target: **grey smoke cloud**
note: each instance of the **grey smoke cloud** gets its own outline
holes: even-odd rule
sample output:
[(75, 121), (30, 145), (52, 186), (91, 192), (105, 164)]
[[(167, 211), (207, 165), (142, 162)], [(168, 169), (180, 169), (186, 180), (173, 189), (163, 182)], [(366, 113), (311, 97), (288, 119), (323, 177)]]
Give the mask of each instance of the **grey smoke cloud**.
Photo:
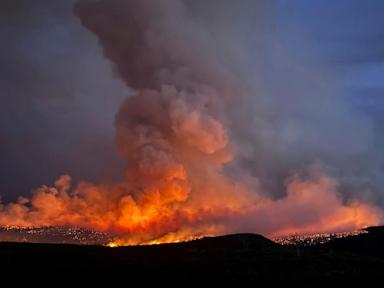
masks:
[[(278, 196), (284, 194), (284, 180), (292, 171), (314, 163), (322, 163), (329, 174), (339, 179), (346, 195), (381, 198), (380, 182), (377, 176), (381, 174), (377, 156), (379, 147), (374, 147), (375, 134), (372, 119), (356, 110), (342, 92), (340, 85), (335, 80), (338, 76), (328, 66), (315, 61), (309, 51), (300, 51), (311, 39), (304, 37), (295, 42), (287, 41), (284, 31), (291, 31), (283, 25), (293, 23), (281, 23), (274, 18), (278, 1), (273, 3), (248, 1), (212, 1), (208, 3), (201, 1), (116, 1), (97, 1), (88, 6), (88, 1), (79, 1), (76, 11), (86, 26), (97, 34), (102, 44), (105, 56), (111, 60), (128, 85), (134, 88), (156, 88), (161, 84), (174, 83), (182, 87), (193, 87), (195, 80), (219, 89), (218, 111), (225, 115), (223, 120), (230, 126), (231, 140), (238, 156), (235, 164), (227, 169), (232, 173), (243, 175), (247, 173), (256, 178), (266, 192)], [(296, 27), (295, 33), (299, 35), (301, 27)]]
[[(120, 164), (115, 152), (113, 118), (118, 106), (129, 92), (119, 80), (113, 75), (107, 62), (103, 57), (95, 37), (82, 27), (78, 19), (73, 14), (74, 1), (18, 0), (5, 0), (0, 2), (0, 152), (0, 194), (3, 200), (10, 200), (21, 194), (28, 194), (31, 188), (51, 181), (63, 173), (72, 171), (75, 179), (85, 179), (94, 180), (103, 178), (118, 177)], [(111, 163), (107, 168), (105, 162)]]

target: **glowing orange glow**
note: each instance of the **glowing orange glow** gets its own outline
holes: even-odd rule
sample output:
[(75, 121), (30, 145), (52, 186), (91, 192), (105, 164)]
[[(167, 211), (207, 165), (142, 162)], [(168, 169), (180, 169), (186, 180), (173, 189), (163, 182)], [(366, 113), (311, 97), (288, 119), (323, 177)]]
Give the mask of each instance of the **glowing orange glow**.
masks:
[[(354, 230), (383, 222), (383, 211), (357, 192), (353, 196), (341, 195), (337, 180), (329, 176), (319, 167), (308, 167), (301, 171), (287, 171), (285, 187), (279, 191), (269, 192), (263, 183), (277, 181), (283, 175), (273, 175), (274, 171), (286, 171), (288, 163), (302, 165), (317, 155), (323, 155), (334, 142), (324, 144), (319, 151), (310, 149), (295, 161), (289, 160), (299, 154), (291, 152), (297, 140), (308, 144), (314, 141), (321, 115), (326, 121), (323, 129), (338, 121), (337, 107), (328, 114), (322, 109), (305, 126), (294, 124), (299, 121), (304, 121), (318, 103), (327, 108), (331, 102), (316, 102), (319, 93), (314, 93), (314, 100), (297, 103), (280, 116), (281, 106), (304, 97), (288, 99), (279, 106), (279, 97), (269, 99), (267, 89), (260, 93), (263, 97), (258, 98), (258, 81), (252, 82), (254, 70), (238, 52), (243, 52), (230, 42), (239, 38), (219, 33), (217, 37), (211, 37), (213, 30), (206, 29), (204, 18), (196, 17), (179, 1), (106, 1), (77, 1), (75, 12), (80, 18), (82, 24), (96, 35), (105, 55), (122, 81), (129, 88), (129, 95), (121, 105), (115, 117), (116, 144), (119, 155), (127, 164), (122, 179), (116, 183), (92, 183), (81, 181), (73, 185), (69, 176), (62, 176), (51, 187), (43, 186), (35, 190), (30, 198), (20, 198), (14, 203), (0, 204), (0, 225), (25, 227), (62, 226), (86, 228), (108, 233), (115, 238), (106, 246), (139, 245), (186, 241), (205, 236), (243, 232), (257, 233), (273, 237), (289, 234), (302, 234)], [(279, 163), (257, 163), (257, 168), (265, 164), (267, 173), (258, 174), (252, 163), (278, 158), (281, 154), (283, 167), (274, 167)], [(349, 106), (341, 106), (341, 122), (334, 126), (344, 129), (349, 126)], [(330, 156), (345, 143), (334, 137), (339, 130), (329, 130), (329, 134), (336, 145)], [(364, 142), (358, 142), (349, 153), (361, 153)], [(306, 109), (308, 102), (310, 109), (301, 115), (297, 109)], [(265, 179), (270, 173), (277, 179)], [(335, 108), (342, 104), (337, 99)], [(235, 152), (242, 149), (240, 157)]]
[(112, 232), (118, 236), (107, 246), (114, 247), (125, 245), (150, 245), (171, 242), (187, 241), (208, 235), (212, 236), (221, 234), (246, 231), (260, 233), (273, 237), (291, 234), (306, 234), (310, 233), (350, 231), (367, 226), (380, 224), (382, 217), (381, 211), (370, 204), (356, 201), (344, 203), (337, 193), (335, 181), (323, 175), (311, 180), (303, 180), (296, 176), (288, 181), (286, 197), (275, 200), (259, 196), (258, 191), (248, 191), (243, 187), (233, 185), (217, 173), (214, 186), (200, 186), (205, 188), (204, 193), (195, 192), (191, 193), (192, 187), (198, 187), (204, 183), (192, 183), (173, 182), (169, 180), (184, 174), (178, 169), (177, 175), (167, 172), (167, 178), (160, 181), (159, 188), (151, 187), (137, 195), (126, 193), (127, 183), (111, 186), (102, 185), (98, 186), (88, 183), (82, 183), (70, 194), (70, 177), (62, 176), (53, 187), (43, 187), (35, 191), (31, 200), (21, 199), (16, 203), (1, 206), (0, 224), (25, 227), (36, 226), (68, 225)]
[[(280, 199), (275, 200), (259, 196), (258, 191), (247, 191), (244, 187), (232, 185), (224, 178), (216, 174), (217, 185), (205, 188), (204, 193), (190, 192), (193, 186), (199, 187), (203, 183), (187, 184), (171, 183), (166, 180), (157, 188), (151, 187), (137, 195), (125, 193), (127, 183), (111, 186), (98, 186), (88, 183), (82, 183), (70, 194), (70, 177), (62, 176), (53, 187), (43, 187), (35, 191), (31, 200), (21, 199), (16, 203), (1, 206), (0, 224), (25, 227), (36, 226), (68, 225), (89, 228), (113, 233), (119, 235), (107, 246), (114, 247), (125, 245), (150, 245), (171, 242), (188, 241), (199, 237), (246, 231), (260, 233), (273, 237), (291, 234), (306, 234), (310, 233), (350, 231), (367, 226), (380, 224), (382, 219), (382, 211), (370, 204), (356, 201), (344, 203), (337, 193), (335, 181), (323, 175), (311, 180), (303, 180), (296, 176), (290, 179), (287, 184), (287, 195)], [(175, 178), (167, 171), (168, 179)]]
[[(21, 198), (15, 203), (0, 206), (0, 225), (28, 227), (47, 226), (70, 226), (93, 229), (118, 235), (108, 246), (151, 244), (185, 241), (208, 235), (215, 235), (242, 232), (253, 232), (271, 236), (294, 233), (323, 232), (346, 230), (355, 230), (364, 226), (381, 224), (382, 212), (371, 204), (356, 200), (349, 202), (338, 195), (336, 180), (330, 178), (319, 169), (309, 168), (311, 176), (303, 179), (298, 175), (288, 178), (285, 196), (276, 200), (248, 186), (245, 180), (229, 178), (223, 170), (224, 166), (237, 156), (230, 149), (227, 130), (221, 122), (190, 105), (185, 99), (185, 92), (179, 92), (173, 87), (166, 86), (159, 91), (145, 91), (135, 97), (130, 97), (122, 108), (117, 118), (117, 140), (121, 154), (130, 161), (125, 180), (119, 183), (97, 185), (82, 181), (75, 187), (71, 187), (71, 177), (61, 176), (52, 187), (44, 186), (34, 191), (31, 199)], [(164, 115), (157, 116), (155, 112), (165, 110)]]
[(105, 246), (111, 247), (109, 248), (114, 248), (119, 246), (119, 244), (113, 241), (111, 242), (110, 242)]
[[(269, 84), (264, 87), (263, 78), (251, 80), (263, 72), (264, 65), (254, 68), (258, 56), (251, 53), (252, 61), (247, 61), (246, 49), (236, 43), (245, 35), (225, 35), (227, 26), (221, 26), (220, 33), (207, 29), (223, 17), (215, 17), (215, 21), (206, 21), (184, 6), (182, 1), (76, 1), (75, 13), (79, 16), (82, 24), (96, 35), (107, 59), (112, 62), (113, 69), (129, 89), (130, 96), (124, 100), (115, 116), (116, 145), (119, 155), (127, 164), (120, 181), (112, 183), (92, 183), (81, 181), (73, 185), (69, 176), (61, 176), (51, 187), (43, 186), (35, 190), (30, 198), (21, 197), (14, 203), (0, 204), (0, 226), (38, 227), (43, 226), (64, 226), (86, 228), (108, 233), (115, 238), (106, 246), (144, 245), (186, 241), (205, 236), (243, 232), (257, 233), (273, 237), (289, 234), (299, 234), (355, 230), (363, 227), (382, 223), (384, 212), (357, 192), (351, 199), (339, 193), (337, 180), (329, 176), (319, 167), (307, 167), (303, 172), (287, 171), (285, 187), (280, 191), (268, 192), (264, 182), (273, 182), (293, 163), (300, 165), (328, 151), (328, 146), (337, 145), (326, 159), (347, 144), (335, 137), (339, 130), (327, 130), (334, 122), (339, 129), (349, 128), (349, 104), (345, 108), (337, 97), (335, 109), (327, 109), (333, 102), (315, 93), (313, 98), (302, 97), (300, 93), (292, 99), (280, 92), (281, 87), (269, 95)], [(366, 156), (366, 148), (359, 140), (351, 151), (344, 153), (340, 159), (353, 155)], [(308, 145), (321, 137), (327, 134), (333, 140), (318, 151)], [(372, 138), (373, 129), (364, 115), (362, 123), (369, 123), (367, 133), (349, 139)], [(302, 139), (306, 151), (301, 158), (292, 147)], [(299, 92), (313, 86), (311, 76), (311, 81), (292, 90)], [(283, 69), (292, 59), (284, 57), (270, 62), (274, 64), (283, 59)], [(313, 113), (315, 117), (303, 125), (296, 126), (296, 122), (303, 121)], [(327, 120), (321, 130), (316, 130), (323, 119)], [(258, 173), (264, 163), (267, 173)], [(279, 155), (284, 165), (277, 168)], [(265, 160), (273, 158), (273, 163), (256, 162)], [(271, 173), (276, 179), (264, 179)], [(246, 47), (255, 42), (246, 40)], [(321, 113), (314, 113), (318, 104)], [(259, 98), (258, 85), (262, 87)], [(282, 83), (289, 82), (289, 76)], [(240, 156), (235, 152), (243, 150)]]

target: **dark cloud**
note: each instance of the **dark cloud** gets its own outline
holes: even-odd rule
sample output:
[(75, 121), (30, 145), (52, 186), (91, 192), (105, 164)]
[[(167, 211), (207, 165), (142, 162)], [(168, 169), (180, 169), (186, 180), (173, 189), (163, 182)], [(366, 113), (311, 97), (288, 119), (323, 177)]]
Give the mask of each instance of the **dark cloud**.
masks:
[[(73, 13), (73, 1), (49, 1), (5, 0), (0, 2), (0, 133), (0, 194), (7, 199), (12, 198), (22, 193), (26, 194), (31, 188), (53, 179), (67, 171), (71, 171), (75, 177), (91, 179), (110, 176), (117, 173), (114, 167), (119, 165), (114, 152), (113, 119), (117, 107), (127, 92), (121, 83), (114, 79), (108, 64), (103, 58), (95, 38), (83, 28)], [(114, 163), (106, 167), (105, 162)]]

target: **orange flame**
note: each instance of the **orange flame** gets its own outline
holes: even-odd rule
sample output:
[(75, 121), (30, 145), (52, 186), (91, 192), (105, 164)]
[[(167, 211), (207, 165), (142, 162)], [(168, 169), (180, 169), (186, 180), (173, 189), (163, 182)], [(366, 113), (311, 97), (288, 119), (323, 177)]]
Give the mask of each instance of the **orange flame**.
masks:
[[(75, 189), (70, 189), (70, 177), (62, 176), (53, 187), (43, 187), (35, 191), (31, 199), (20, 198), (18, 202), (0, 206), (0, 225), (38, 226), (53, 225), (70, 225), (110, 232), (119, 235), (109, 246), (145, 244), (182, 241), (208, 235), (242, 232), (255, 232), (271, 236), (293, 233), (319, 232), (354, 229), (369, 225), (376, 225), (382, 222), (382, 211), (367, 201), (343, 199), (338, 193), (336, 181), (319, 172), (306, 179), (295, 176), (289, 179), (285, 196), (278, 199), (267, 197), (265, 191), (258, 191), (240, 179), (231, 179), (224, 173), (224, 165), (236, 157), (231, 147), (229, 126), (236, 127), (232, 106), (242, 102), (247, 105), (249, 91), (241, 89), (244, 84), (235, 75), (232, 64), (237, 57), (225, 49), (224, 58), (216, 53), (216, 38), (211, 42), (210, 33), (186, 13), (182, 3), (151, 1), (79, 1), (74, 10), (84, 26), (96, 34), (107, 58), (112, 61), (122, 81), (138, 93), (134, 96), (128, 97), (116, 116), (116, 140), (119, 151), (129, 164), (124, 181), (120, 183), (98, 185), (82, 182)], [(239, 69), (240, 75), (249, 71)]]
[(119, 236), (107, 246), (112, 247), (127, 245), (149, 245), (162, 243), (187, 241), (201, 237), (244, 231), (262, 233), (272, 237), (293, 234), (306, 234), (310, 233), (350, 231), (370, 225), (376, 225), (381, 222), (382, 212), (374, 206), (359, 202), (343, 203), (337, 194), (335, 181), (325, 176), (316, 180), (304, 181), (294, 176), (287, 185), (287, 196), (278, 200), (266, 199), (236, 187), (228, 186), (234, 190), (209, 191), (199, 197), (193, 197), (179, 188), (169, 187), (165, 196), (161, 197), (156, 191), (148, 190), (137, 196), (123, 194), (124, 185), (110, 186), (105, 185), (97, 186), (87, 183), (81, 183), (74, 192), (70, 193), (70, 178), (64, 175), (55, 183), (55, 187), (43, 187), (35, 191), (31, 200), (21, 199), (16, 203), (1, 206), (0, 225), (35, 226), (70, 225), (117, 233)]

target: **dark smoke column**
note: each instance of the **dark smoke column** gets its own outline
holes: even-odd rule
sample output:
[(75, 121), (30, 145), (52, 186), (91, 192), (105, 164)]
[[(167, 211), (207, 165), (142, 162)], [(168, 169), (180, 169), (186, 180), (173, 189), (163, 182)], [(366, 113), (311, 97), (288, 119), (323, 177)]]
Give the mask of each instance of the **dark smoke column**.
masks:
[[(225, 102), (232, 93), (230, 74), (221, 64), (215, 53), (215, 46), (209, 34), (188, 16), (181, 1), (103, 0), (99, 1), (78, 1), (75, 11), (85, 27), (96, 34), (103, 48), (104, 54), (113, 64), (118, 74), (129, 87), (136, 90), (135, 95), (127, 98), (116, 117), (116, 137), (119, 150), (128, 161), (126, 193), (132, 195), (139, 207), (141, 218), (151, 217), (153, 212), (167, 217), (158, 219), (163, 223), (154, 224), (156, 233), (162, 234), (175, 231), (184, 225), (208, 222), (213, 219), (217, 221), (232, 210), (243, 206), (246, 197), (238, 197), (239, 192), (222, 174), (222, 165), (232, 159), (232, 153), (229, 148)], [(165, 231), (162, 227), (169, 227)]]

